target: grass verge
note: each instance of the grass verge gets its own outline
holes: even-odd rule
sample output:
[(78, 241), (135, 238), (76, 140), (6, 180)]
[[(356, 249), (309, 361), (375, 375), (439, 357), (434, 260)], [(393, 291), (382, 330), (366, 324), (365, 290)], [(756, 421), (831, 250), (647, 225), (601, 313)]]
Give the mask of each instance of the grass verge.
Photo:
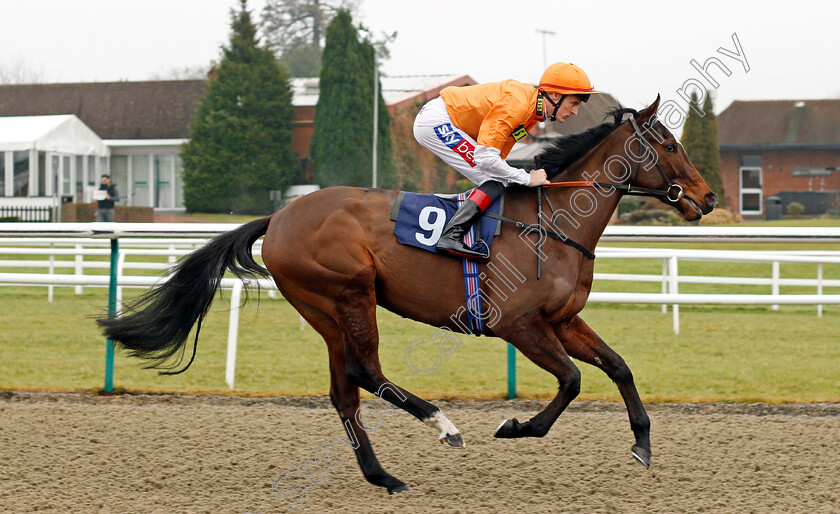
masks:
[[(630, 365), (643, 400), (658, 402), (690, 401), (709, 402), (799, 402), (840, 401), (840, 348), (834, 335), (840, 331), (840, 307), (825, 307), (824, 318), (816, 318), (816, 308), (784, 306), (777, 312), (764, 307), (681, 307), (681, 335), (671, 332), (671, 315), (661, 313), (659, 306), (623, 306), (589, 305), (581, 315)], [(105, 308), (106, 291), (90, 288), (81, 296), (74, 295), (72, 288), (57, 288), (54, 303), (47, 303), (45, 288), (0, 288), (0, 389), (99, 390), (103, 384), (105, 344), (92, 319)], [(299, 329), (299, 317), (286, 301), (262, 298), (260, 302), (250, 301), (241, 312), (235, 395), (325, 395), (330, 388), (325, 344), (311, 328)], [(463, 343), (452, 355), (440, 355), (432, 342), (416, 346), (411, 357), (417, 368), (428, 368), (440, 357), (438, 369), (427, 377), (415, 374), (405, 362), (405, 347), (419, 338), (429, 342), (435, 328), (404, 319), (380, 309), (381, 362), (389, 379), (426, 398), (503, 398), (506, 391), (506, 343), (496, 338), (463, 337)], [(196, 361), (188, 372), (174, 377), (162, 376), (117, 352), (114, 386), (132, 391), (198, 393), (228, 392), (224, 377), (229, 303), (218, 298), (202, 330)], [(550, 398), (556, 391), (555, 379), (519, 354), (517, 360), (518, 393), (524, 397)], [(616, 388), (601, 371), (581, 363), (582, 380), (581, 398), (620, 401)]]

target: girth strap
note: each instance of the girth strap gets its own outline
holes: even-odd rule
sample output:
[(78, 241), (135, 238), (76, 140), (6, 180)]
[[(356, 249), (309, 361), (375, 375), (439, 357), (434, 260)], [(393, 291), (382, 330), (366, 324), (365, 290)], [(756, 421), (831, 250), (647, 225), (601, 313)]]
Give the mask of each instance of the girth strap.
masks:
[(594, 260), (596, 256), (582, 245), (568, 238), (554, 232), (546, 229), (538, 225), (531, 225), (516, 221), (503, 216), (492, 213), (486, 212), (483, 215), (506, 223), (512, 224), (520, 229), (526, 229), (530, 232), (539, 232), (574, 248), (582, 253), (586, 257), (591, 260)]

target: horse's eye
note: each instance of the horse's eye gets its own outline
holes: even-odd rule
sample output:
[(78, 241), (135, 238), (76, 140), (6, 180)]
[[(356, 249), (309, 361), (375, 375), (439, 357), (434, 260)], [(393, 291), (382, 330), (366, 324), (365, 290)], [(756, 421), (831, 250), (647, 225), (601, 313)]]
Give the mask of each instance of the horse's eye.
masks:
[(666, 152), (673, 153), (677, 152), (676, 151), (676, 146), (673, 144), (669, 144), (665, 146), (665, 148)]

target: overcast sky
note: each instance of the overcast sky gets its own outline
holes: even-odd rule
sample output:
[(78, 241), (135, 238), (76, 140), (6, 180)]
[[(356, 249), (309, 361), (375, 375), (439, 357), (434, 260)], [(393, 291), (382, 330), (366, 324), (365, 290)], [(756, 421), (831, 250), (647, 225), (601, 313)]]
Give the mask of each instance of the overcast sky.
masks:
[[(840, 97), (840, 28), (840, 4), (834, 0), (766, 1), (706, 0), (702, 2), (626, 1), (561, 2), (557, 0), (362, 0), (360, 21), (376, 32), (399, 32), (388, 59), (381, 67), (389, 75), (430, 74), (468, 74), (481, 83), (509, 78), (536, 83), (543, 69), (543, 29), (556, 33), (545, 37), (546, 62), (567, 61), (585, 68), (597, 89), (611, 93), (627, 106), (639, 108), (651, 102), (659, 92), (664, 98), (682, 102), (677, 92), (685, 82), (695, 78), (715, 93), (717, 113), (736, 99), (800, 99)], [(229, 40), (230, 10), (239, 0), (0, 0), (0, 67), (21, 65), (43, 73), (46, 82), (145, 80), (171, 69), (202, 65), (219, 58), (219, 48)], [(689, 63), (693, 58), (701, 65), (716, 56), (732, 75), (713, 65), (708, 71), (719, 86), (714, 90)], [(732, 36), (736, 33), (746, 64), (717, 50), (722, 48), (737, 56), (739, 52)], [(248, 0), (256, 21), (266, 0)]]

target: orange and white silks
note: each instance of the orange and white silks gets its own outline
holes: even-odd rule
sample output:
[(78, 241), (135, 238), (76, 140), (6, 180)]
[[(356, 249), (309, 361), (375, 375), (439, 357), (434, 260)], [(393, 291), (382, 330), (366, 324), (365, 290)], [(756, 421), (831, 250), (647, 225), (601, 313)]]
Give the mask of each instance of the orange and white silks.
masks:
[(510, 166), (504, 160), (517, 140), (522, 138), (544, 115), (537, 117), (537, 89), (530, 85), (512, 80), (472, 86), (444, 88), (439, 97), (428, 102), (416, 117), (414, 125), (414, 135), (419, 143), (437, 155), (445, 162), (471, 181), (479, 185), (488, 180), (497, 180), (506, 186), (512, 184), (530, 185), (529, 173), (523, 169)]
[(513, 80), (459, 87), (449, 87), (442, 90), (440, 94), (446, 105), (447, 110), (455, 125), (475, 139), (478, 144), (498, 149), (502, 159), (506, 158), (516, 141), (512, 135), (520, 126), (524, 126), (525, 130), (531, 130), (536, 123), (545, 117), (538, 118), (536, 111), (538, 91), (534, 86)]

